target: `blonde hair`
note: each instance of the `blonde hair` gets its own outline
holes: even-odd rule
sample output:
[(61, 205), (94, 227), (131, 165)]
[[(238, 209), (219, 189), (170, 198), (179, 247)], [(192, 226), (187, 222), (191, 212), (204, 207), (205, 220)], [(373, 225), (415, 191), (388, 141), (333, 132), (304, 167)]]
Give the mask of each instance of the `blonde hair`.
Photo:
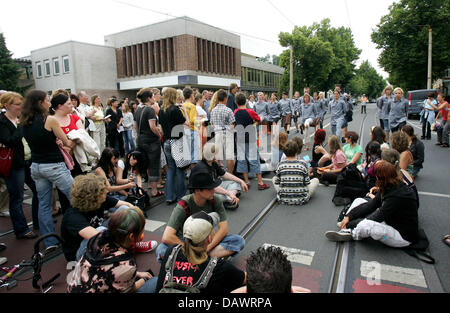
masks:
[(208, 258), (208, 254), (205, 247), (206, 241), (207, 240), (209, 236), (205, 239), (205, 240), (198, 244), (193, 244), (190, 239), (185, 239), (184, 244), (182, 247), (182, 251), (183, 253), (186, 257), (189, 263), (193, 264), (194, 265), (199, 265), (205, 262)]
[(22, 101), (24, 100), (23, 96), (18, 93), (14, 92), (7, 92), (0, 96), (0, 108), (4, 108), (7, 104), (8, 106), (13, 104), (16, 99), (18, 99)]
[(384, 88), (383, 93), (387, 92), (385, 91), (388, 90), (388, 89), (393, 90), (393, 86), (389, 85), (388, 85)]
[(98, 176), (94, 174), (90, 173), (91, 174), (77, 176), (74, 180), (71, 189), (70, 194), (73, 206), (74, 207), (78, 208), (80, 212), (87, 212), (91, 211), (96, 210), (101, 207), (102, 201), (101, 197), (107, 190), (106, 179), (102, 176)]
[(213, 95), (211, 99), (210, 107), (209, 108), (209, 112), (213, 112), (211, 111), (215, 108), (219, 101), (218, 100), (218, 91), (216, 91)]
[(184, 100), (184, 98), (183, 91), (181, 89), (177, 89), (176, 92), (176, 101), (180, 100)]
[(402, 94), (403, 96), (404, 93), (402, 89), (403, 88), (398, 87), (396, 88), (395, 88), (393, 92), (396, 93), (394, 92), (400, 91)]
[(63, 89), (58, 89), (56, 90), (52, 93), (51, 98), (55, 97), (57, 95), (62, 94), (70, 98), (70, 94), (67, 90)]
[(177, 98), (178, 94), (176, 90), (173, 88), (168, 87), (164, 92), (163, 95), (163, 101), (162, 108), (165, 113), (166, 111), (166, 110), (176, 103)]

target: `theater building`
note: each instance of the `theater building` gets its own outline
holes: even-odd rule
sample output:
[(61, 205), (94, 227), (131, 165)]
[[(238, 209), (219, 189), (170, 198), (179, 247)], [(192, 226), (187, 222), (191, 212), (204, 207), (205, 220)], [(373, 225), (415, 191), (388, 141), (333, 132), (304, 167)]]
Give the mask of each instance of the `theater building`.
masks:
[(278, 91), (279, 82), (284, 69), (274, 65), (257, 61), (255, 56), (241, 53), (240, 36), (187, 17), (181, 17), (170, 20), (104, 36), (104, 46), (71, 41), (32, 51), (31, 57), (36, 88), (50, 92), (58, 88), (63, 88), (75, 93), (84, 90), (89, 94), (99, 94), (103, 99), (112, 96), (135, 98), (136, 92), (143, 87), (166, 87), (182, 88), (187, 85), (203, 89), (215, 90), (221, 88), (228, 88), (231, 83), (237, 83), (243, 91), (263, 91), (267, 92)]

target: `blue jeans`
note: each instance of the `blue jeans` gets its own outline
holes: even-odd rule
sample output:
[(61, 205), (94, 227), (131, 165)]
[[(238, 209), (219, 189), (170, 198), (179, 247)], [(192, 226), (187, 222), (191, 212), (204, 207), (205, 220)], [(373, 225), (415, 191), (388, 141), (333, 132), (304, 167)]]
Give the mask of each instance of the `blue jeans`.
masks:
[[(46, 164), (32, 163), (31, 168), (31, 176), (35, 182), (39, 203), (39, 210), (38, 214), (40, 231), (41, 236), (51, 233), (55, 233), (55, 228), (52, 215), (52, 188), (54, 184), (71, 202), (70, 194), (73, 178), (70, 172), (63, 161), (59, 163), (52, 163)], [(53, 246), (58, 244), (58, 240), (53, 237), (43, 240), (45, 247)]]
[(123, 140), (124, 138), (125, 148), (125, 153), (127, 154), (131, 151), (135, 150), (135, 144), (132, 137), (132, 130), (126, 130), (122, 132)]
[(155, 293), (158, 279), (158, 276), (155, 276), (153, 277), (147, 281), (145, 283), (137, 292), (138, 293)]
[[(226, 235), (219, 244), (221, 246), (226, 250), (235, 252), (234, 254), (238, 253), (244, 248), (245, 244), (245, 240), (242, 236), (234, 234), (229, 234), (231, 235)], [(158, 262), (161, 263), (163, 260), (165, 255), (168, 248), (168, 245), (164, 244), (165, 243), (160, 243), (157, 248), (156, 251), (156, 257)], [(179, 239), (182, 240), (183, 242), (183, 239)]]
[(28, 227), (26, 219), (24, 215), (22, 206), (23, 200), (24, 189), (25, 173), (24, 168), (16, 169), (11, 168), (9, 177), (5, 178), (5, 181), (7, 188), (9, 196), (9, 210), (11, 219), (13, 226), (14, 232), (17, 238), (23, 237), (27, 233), (30, 231)]
[(191, 129), (191, 162), (193, 163), (197, 163), (202, 159), (201, 152), (200, 138), (200, 134), (199, 132), (194, 130), (193, 132)]
[(166, 159), (168, 167), (168, 171), (166, 177), (165, 192), (165, 196), (167, 201), (179, 201), (186, 194), (185, 175), (185, 171), (177, 167), (175, 162), (171, 155), (171, 149), (170, 142), (166, 141), (163, 146)]
[(237, 143), (237, 163), (236, 172), (243, 173), (260, 174), (261, 172), (260, 159), (259, 152), (256, 143)]

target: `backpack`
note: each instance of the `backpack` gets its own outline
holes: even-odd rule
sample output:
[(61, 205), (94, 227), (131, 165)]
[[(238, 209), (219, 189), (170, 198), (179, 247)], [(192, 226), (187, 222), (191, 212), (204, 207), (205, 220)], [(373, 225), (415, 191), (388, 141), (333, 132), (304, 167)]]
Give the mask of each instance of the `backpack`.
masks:
[(336, 206), (345, 205), (352, 202), (355, 198), (364, 198), (368, 191), (365, 180), (355, 164), (348, 164), (338, 175), (335, 193), (333, 197), (333, 202)]
[(429, 253), (425, 253), (429, 245), (429, 241), (423, 229), (419, 228), (419, 240), (416, 242), (402, 249), (406, 252), (406, 253), (426, 263), (431, 264), (435, 264), (435, 260)]
[[(186, 218), (188, 218), (191, 214), (190, 209), (186, 201), (182, 199), (177, 203), (184, 209), (186, 214)], [(212, 208), (214, 208), (214, 199), (210, 200), (209, 201), (209, 202)]]
[(163, 286), (159, 293), (200, 293), (200, 290), (206, 288), (213, 273), (213, 271), (218, 262), (218, 258), (210, 258), (206, 268), (205, 269), (197, 282), (193, 286), (189, 286), (179, 283), (173, 282), (173, 272), (176, 259), (178, 254), (181, 249), (181, 245), (179, 245), (174, 248), (169, 256), (165, 265), (165, 273), (166, 271), (165, 280), (166, 282)]

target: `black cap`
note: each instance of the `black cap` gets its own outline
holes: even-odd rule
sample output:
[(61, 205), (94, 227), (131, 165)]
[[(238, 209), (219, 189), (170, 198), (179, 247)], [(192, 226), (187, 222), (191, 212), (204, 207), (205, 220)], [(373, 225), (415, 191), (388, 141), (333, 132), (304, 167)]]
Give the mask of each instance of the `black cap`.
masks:
[(196, 165), (192, 168), (191, 173), (189, 177), (188, 189), (212, 189), (218, 187), (222, 182), (220, 178), (215, 179), (214, 181), (213, 176), (209, 171), (202, 167)]

